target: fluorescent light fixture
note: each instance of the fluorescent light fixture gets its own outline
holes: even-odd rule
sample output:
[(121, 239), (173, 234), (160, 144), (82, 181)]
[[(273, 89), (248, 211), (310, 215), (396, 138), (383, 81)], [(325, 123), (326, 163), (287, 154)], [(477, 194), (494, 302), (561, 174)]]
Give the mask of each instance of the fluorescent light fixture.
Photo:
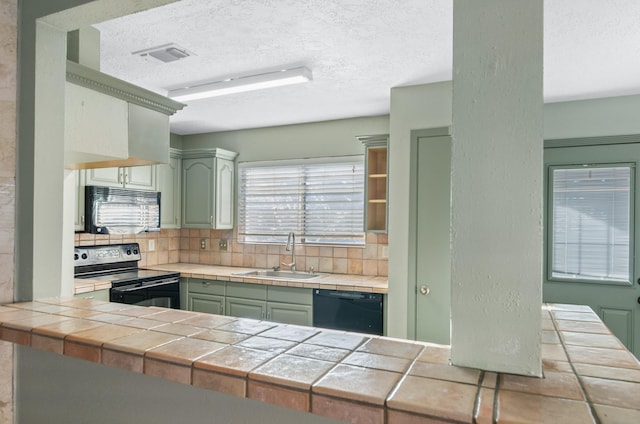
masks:
[(310, 70), (305, 67), (299, 67), (279, 71), (235, 78), (170, 90), (169, 89), (168, 96), (177, 101), (188, 101), (250, 91), (306, 82), (312, 80), (312, 74)]

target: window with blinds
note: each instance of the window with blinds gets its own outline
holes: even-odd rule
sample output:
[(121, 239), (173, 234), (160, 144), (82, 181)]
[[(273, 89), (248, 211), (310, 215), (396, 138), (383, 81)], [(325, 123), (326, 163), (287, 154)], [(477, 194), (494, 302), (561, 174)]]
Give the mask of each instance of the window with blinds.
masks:
[(552, 193), (550, 217), (551, 232), (550, 277), (554, 279), (598, 282), (627, 283), (631, 282), (633, 218), (633, 165), (617, 164), (615, 166), (607, 165), (572, 167), (551, 167), (551, 181)]
[(302, 243), (352, 245), (365, 245), (365, 236), (363, 230), (364, 198), (364, 156), (349, 156), (351, 157), (328, 158), (291, 161), (287, 160), (272, 162), (239, 163), (238, 201), (238, 229), (240, 241), (247, 243), (286, 243), (288, 233), (293, 232)]

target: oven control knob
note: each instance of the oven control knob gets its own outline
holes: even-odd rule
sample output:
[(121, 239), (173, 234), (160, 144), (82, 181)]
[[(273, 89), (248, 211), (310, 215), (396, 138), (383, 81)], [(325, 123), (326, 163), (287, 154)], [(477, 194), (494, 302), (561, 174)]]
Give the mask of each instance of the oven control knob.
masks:
[(133, 253), (137, 255), (138, 254), (138, 250), (136, 248), (135, 250), (134, 248)]
[(74, 255), (74, 260), (78, 260), (79, 258), (79, 256), (76, 252)]
[(127, 255), (131, 255), (131, 253), (132, 253), (130, 249), (129, 248), (126, 252)]
[(81, 256), (81, 258), (84, 259), (82, 260), (87, 259), (87, 257), (88, 257), (86, 253), (83, 253)]

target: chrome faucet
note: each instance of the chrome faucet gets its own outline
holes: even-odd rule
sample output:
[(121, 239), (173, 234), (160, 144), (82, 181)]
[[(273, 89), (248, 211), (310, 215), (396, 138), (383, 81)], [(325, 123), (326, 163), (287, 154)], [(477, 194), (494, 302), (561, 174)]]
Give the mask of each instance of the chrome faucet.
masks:
[(289, 263), (282, 262), (281, 265), (289, 267), (291, 271), (295, 271), (296, 269), (295, 258), (295, 235), (292, 231), (288, 234), (287, 243), (284, 250), (289, 251), (291, 251), (291, 262)]

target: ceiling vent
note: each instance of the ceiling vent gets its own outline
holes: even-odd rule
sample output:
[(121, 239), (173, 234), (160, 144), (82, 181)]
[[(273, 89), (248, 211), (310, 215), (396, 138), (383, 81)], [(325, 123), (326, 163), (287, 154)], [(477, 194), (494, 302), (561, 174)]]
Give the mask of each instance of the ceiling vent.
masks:
[(175, 44), (171, 43), (133, 52), (131, 53), (134, 55), (145, 57), (149, 56), (165, 63), (176, 61), (194, 55), (185, 49)]

